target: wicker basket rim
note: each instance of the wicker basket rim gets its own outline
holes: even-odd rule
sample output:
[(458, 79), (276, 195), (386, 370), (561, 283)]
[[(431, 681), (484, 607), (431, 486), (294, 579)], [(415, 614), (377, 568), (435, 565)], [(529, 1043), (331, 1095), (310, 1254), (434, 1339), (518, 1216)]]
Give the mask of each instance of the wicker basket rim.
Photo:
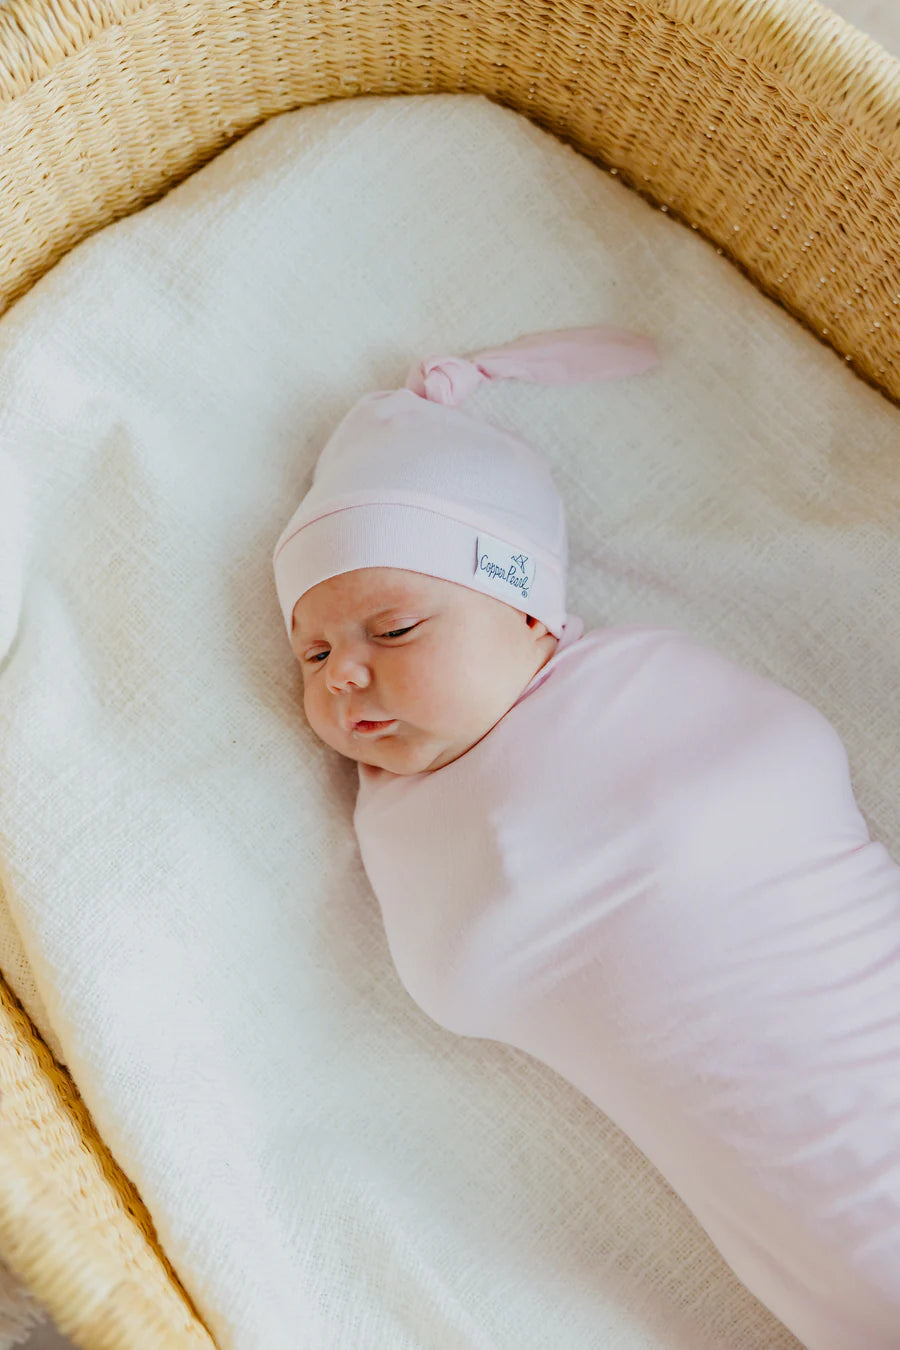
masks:
[[(665, 20), (689, 26), (712, 39), (732, 41), (738, 55), (762, 68), (778, 83), (789, 70), (794, 91), (876, 143), (900, 147), (900, 62), (875, 40), (815, 0), (633, 0), (638, 7)], [(42, 79), (58, 63), (77, 54), (102, 33), (125, 22), (134, 13), (157, 4), (161, 0), (5, 0), (0, 6), (0, 102), (13, 100)], [(269, 9), (286, 7), (299, 0), (244, 0), (245, 5)], [(470, 10), (469, 0), (442, 0), (441, 9)], [(586, 0), (560, 0), (560, 7), (579, 4)], [(166, 0), (171, 4), (189, 4), (189, 0)]]

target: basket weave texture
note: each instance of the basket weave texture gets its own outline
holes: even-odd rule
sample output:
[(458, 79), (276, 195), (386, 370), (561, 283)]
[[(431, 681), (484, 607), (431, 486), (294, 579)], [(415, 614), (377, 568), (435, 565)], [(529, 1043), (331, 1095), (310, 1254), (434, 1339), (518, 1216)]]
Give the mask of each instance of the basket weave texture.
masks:
[[(445, 0), (432, 5), (403, 0), (6, 0), (0, 10), (0, 310), (8, 306), (82, 238), (157, 198), (239, 136), (272, 115), (321, 101), (363, 94), (480, 93), (512, 108), (569, 143), (706, 237), (885, 395), (900, 403), (900, 62), (813, 0)], [(183, 1350), (214, 1345), (157, 1243), (147, 1211), (98, 1136), (83, 1103), (8, 989), (0, 981), (0, 1252), (51, 1311), (62, 1330), (86, 1350)]]

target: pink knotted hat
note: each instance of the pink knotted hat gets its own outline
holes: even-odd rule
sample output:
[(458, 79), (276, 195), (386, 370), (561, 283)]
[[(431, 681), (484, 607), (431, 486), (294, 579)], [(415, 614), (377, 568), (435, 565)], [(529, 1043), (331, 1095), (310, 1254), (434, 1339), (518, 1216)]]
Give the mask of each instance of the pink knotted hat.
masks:
[(431, 356), (411, 366), (403, 389), (372, 392), (355, 404), (341, 421), (319, 455), (311, 487), (278, 539), (273, 562), (278, 596), (289, 638), (294, 607), (305, 591), (333, 576), (365, 567), (395, 567), (445, 579), (498, 598), (542, 621), (555, 636), (561, 636), (566, 618), (567, 533), (563, 506), (546, 462), (519, 437), (456, 408), (483, 380), (513, 378), (558, 385), (616, 378), (646, 371), (657, 362), (656, 346), (650, 339), (604, 325), (534, 334), (466, 358)]

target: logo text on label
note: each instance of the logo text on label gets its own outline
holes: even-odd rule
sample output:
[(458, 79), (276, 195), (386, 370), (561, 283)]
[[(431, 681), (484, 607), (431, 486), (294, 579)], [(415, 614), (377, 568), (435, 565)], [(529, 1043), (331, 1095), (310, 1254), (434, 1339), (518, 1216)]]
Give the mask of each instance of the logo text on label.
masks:
[(534, 584), (535, 564), (531, 557), (507, 543), (485, 534), (480, 534), (477, 539), (476, 554), (476, 570), (482, 581), (486, 580), (498, 595), (508, 598), (513, 591), (523, 599), (527, 599)]

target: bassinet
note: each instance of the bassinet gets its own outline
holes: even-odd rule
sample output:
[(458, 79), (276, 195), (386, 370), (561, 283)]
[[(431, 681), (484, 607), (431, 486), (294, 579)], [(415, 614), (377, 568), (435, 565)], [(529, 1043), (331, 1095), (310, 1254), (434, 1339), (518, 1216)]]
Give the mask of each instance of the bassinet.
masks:
[[(291, 108), (357, 94), (483, 93), (555, 133), (705, 236), (889, 398), (900, 399), (900, 65), (873, 43), (811, 0), (578, 0), (498, 5), (495, 0), (447, 0), (439, 5), (304, 3), (299, 0), (240, 0), (228, 5), (160, 0), (87, 0), (67, 7), (55, 0), (9, 0), (0, 10), (0, 308), (12, 302), (85, 235), (147, 204), (260, 121)], [(0, 1252), (76, 1341), (91, 1350), (212, 1345), (157, 1242), (145, 1209), (98, 1136), (67, 1074), (56, 1063), (5, 984), (0, 985)]]

